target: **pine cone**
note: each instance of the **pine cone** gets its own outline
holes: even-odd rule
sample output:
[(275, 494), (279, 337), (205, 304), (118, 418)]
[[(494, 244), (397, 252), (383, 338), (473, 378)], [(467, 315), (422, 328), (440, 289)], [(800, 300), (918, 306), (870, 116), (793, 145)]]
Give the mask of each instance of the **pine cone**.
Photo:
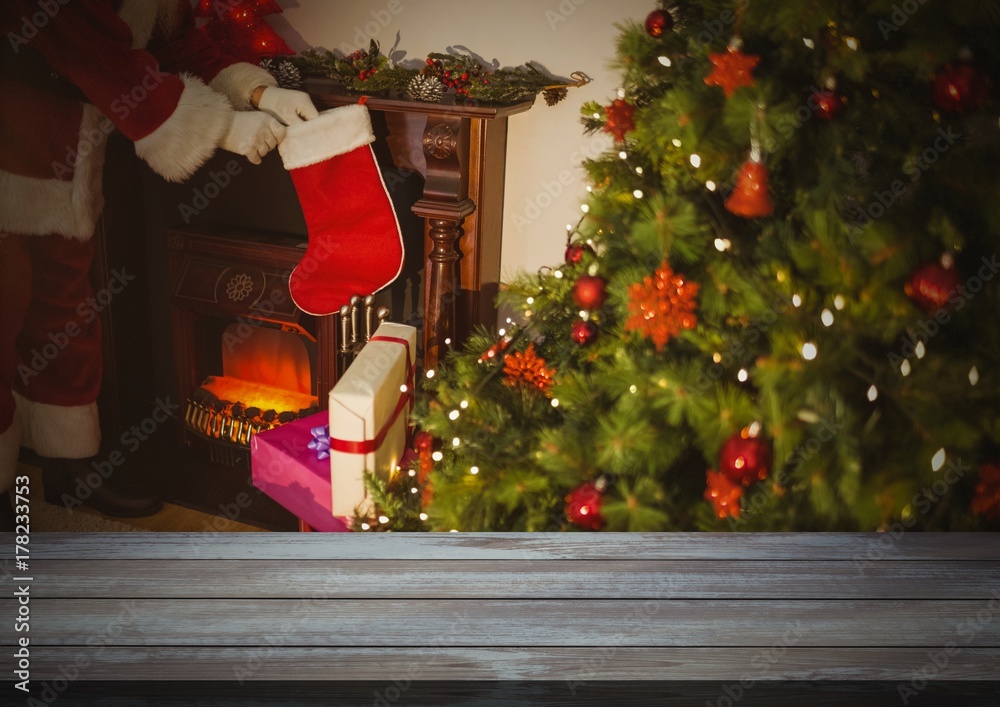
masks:
[(440, 102), (443, 96), (443, 87), (438, 79), (422, 75), (418, 75), (413, 77), (407, 86), (406, 93), (411, 100), (436, 103)]
[(554, 106), (568, 96), (568, 89), (564, 88), (554, 88), (543, 91), (543, 96), (548, 106)]
[(270, 58), (263, 58), (260, 62), (259, 66), (266, 70), (274, 76), (278, 83), (278, 87), (294, 90), (302, 89), (302, 77), (300, 71), (291, 61), (285, 60), (277, 61)]

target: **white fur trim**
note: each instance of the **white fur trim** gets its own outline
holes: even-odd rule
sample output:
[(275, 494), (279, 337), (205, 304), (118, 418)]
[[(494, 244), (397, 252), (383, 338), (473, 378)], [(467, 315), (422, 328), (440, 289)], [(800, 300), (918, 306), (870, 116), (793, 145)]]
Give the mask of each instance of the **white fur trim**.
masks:
[(212, 89), (226, 96), (234, 108), (238, 110), (251, 110), (250, 96), (258, 86), (277, 87), (277, 81), (271, 73), (264, 69), (249, 63), (236, 63), (220, 71), (209, 84)]
[(180, 182), (192, 176), (213, 154), (232, 123), (233, 109), (224, 97), (204, 84), (200, 79), (186, 74), (181, 74), (185, 87), (177, 106), (169, 118), (151, 133), (135, 142), (136, 154), (145, 161), (159, 174), (168, 181)]
[(19, 421), (16, 416), (12, 426), (0, 435), (0, 492), (8, 491), (12, 488), (17, 471), (17, 464), (20, 448), (20, 430)]
[(102, 183), (107, 135), (114, 130), (113, 124), (92, 105), (85, 103), (76, 153), (76, 163), (74, 167), (63, 165), (66, 171), (74, 171), (72, 180), (32, 178), (0, 170), (0, 232), (34, 235), (57, 234), (83, 241), (89, 240), (104, 206)]
[(286, 134), (278, 148), (286, 171), (311, 166), (370, 144), (375, 140), (368, 109), (363, 105), (355, 104), (340, 107), (321, 113), (317, 118), (288, 126)]
[(99, 453), (101, 437), (97, 403), (74, 407), (57, 406), (34, 402), (15, 392), (14, 396), (21, 428), (21, 445), (34, 450), (39, 456), (66, 459), (82, 459), (95, 456)]

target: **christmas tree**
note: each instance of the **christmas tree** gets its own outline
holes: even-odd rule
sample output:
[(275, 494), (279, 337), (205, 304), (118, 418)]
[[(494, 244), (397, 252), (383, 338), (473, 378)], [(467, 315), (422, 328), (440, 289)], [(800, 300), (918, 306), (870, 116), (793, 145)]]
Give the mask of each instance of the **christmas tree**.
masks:
[[(585, 165), (591, 186), (580, 224), (570, 227), (565, 262), (515, 279), (501, 297), (520, 319), (501, 333), (480, 332), (427, 378), (417, 421), (434, 438), (422, 437), (423, 518), (431, 529), (469, 531), (598, 529), (615, 531), (996, 529), (1000, 520), (1000, 264), (1000, 138), (994, 88), (1000, 76), (1000, 12), (993, 2), (706, 1), (660, 4), (644, 22), (622, 25), (616, 53), (622, 88), (603, 105), (584, 106), (585, 129), (612, 134), (615, 147)], [(417, 505), (399, 502), (392, 509), (403, 516)]]

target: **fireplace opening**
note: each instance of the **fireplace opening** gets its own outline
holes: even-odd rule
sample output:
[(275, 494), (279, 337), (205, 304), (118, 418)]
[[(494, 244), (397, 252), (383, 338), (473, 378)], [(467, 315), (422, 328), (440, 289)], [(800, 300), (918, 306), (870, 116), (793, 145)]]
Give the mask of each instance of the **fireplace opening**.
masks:
[[(210, 441), (246, 448), (255, 434), (318, 412), (319, 407), (314, 380), (315, 342), (298, 333), (262, 324), (251, 326), (245, 322), (218, 322), (206, 323), (205, 342), (210, 350), (206, 351), (206, 370), (216, 372), (205, 377), (188, 400), (185, 423), (189, 430)], [(222, 461), (229, 455), (221, 454)]]

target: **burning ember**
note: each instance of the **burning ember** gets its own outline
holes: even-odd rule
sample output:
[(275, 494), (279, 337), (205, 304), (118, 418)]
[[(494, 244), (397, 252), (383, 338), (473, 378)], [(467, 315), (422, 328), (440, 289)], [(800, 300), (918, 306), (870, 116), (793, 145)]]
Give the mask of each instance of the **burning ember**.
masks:
[(227, 441), (243, 446), (248, 446), (251, 437), (258, 433), (318, 412), (318, 399), (314, 396), (264, 384), (231, 377), (208, 377), (193, 394), (188, 404), (185, 420), (189, 427), (205, 437)]

